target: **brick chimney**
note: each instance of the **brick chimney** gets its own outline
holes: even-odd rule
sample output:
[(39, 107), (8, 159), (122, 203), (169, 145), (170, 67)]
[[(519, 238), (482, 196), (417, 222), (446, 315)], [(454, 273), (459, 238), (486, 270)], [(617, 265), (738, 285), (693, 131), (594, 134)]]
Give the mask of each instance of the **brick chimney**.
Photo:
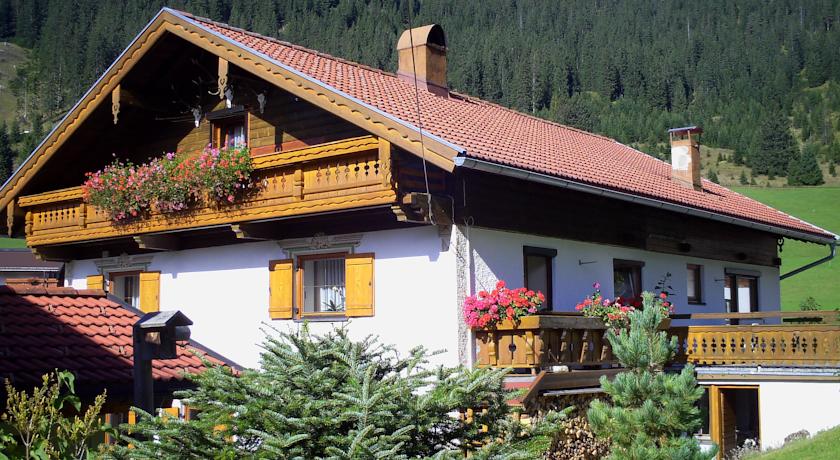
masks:
[(416, 71), (416, 79), (420, 88), (442, 96), (448, 96), (446, 53), (446, 42), (445, 35), (441, 26), (433, 24), (404, 31), (397, 42), (398, 58), (398, 77), (414, 84)]
[(671, 162), (672, 168), (671, 172), (672, 180), (682, 186), (696, 190), (702, 190), (702, 186), (700, 168), (700, 150), (699, 137), (703, 130), (696, 126), (690, 126), (688, 127), (670, 129), (669, 132), (671, 148)]

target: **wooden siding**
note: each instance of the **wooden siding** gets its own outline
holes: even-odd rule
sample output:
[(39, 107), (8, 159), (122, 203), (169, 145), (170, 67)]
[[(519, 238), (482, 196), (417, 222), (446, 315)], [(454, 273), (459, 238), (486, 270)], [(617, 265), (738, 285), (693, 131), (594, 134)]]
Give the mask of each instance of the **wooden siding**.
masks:
[[(464, 172), (455, 182), (456, 223), (471, 218), (476, 226), (596, 243), (601, 243), (685, 256), (777, 267), (777, 237), (771, 234), (733, 225), (676, 213), (606, 197), (483, 173)], [(602, 222), (610, 222), (604, 225), (590, 225), (583, 216)]]

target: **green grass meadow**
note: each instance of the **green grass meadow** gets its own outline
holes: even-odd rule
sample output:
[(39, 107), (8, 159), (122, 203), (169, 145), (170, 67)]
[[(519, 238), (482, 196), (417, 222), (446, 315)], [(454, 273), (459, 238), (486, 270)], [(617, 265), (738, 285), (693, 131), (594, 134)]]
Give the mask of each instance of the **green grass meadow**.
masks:
[(840, 428), (836, 428), (816, 434), (812, 438), (792, 442), (788, 445), (780, 449), (770, 451), (762, 454), (746, 457), (750, 460), (833, 460), (840, 457)]
[[(736, 191), (837, 234), (840, 234), (840, 187), (807, 187), (795, 188), (731, 187)], [(782, 309), (787, 310), (799, 310), (800, 302), (808, 296), (813, 296), (823, 309), (831, 309), (840, 308), (840, 256), (838, 258), (785, 280), (781, 284)], [(785, 273), (823, 257), (829, 254), (828, 247), (786, 239), (781, 255), (782, 261), (781, 273)]]

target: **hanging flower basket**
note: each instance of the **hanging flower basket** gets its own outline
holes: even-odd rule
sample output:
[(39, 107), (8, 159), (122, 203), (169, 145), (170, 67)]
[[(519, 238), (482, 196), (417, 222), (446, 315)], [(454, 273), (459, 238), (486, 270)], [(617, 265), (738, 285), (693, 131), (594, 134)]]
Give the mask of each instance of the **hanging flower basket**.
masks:
[(505, 321), (517, 326), (524, 317), (536, 314), (541, 308), (545, 300), (544, 296), (541, 292), (530, 290), (526, 288), (508, 289), (504, 281), (498, 281), (495, 288), (492, 292), (481, 291), (476, 295), (468, 297), (464, 303), (464, 318), (467, 325), (474, 329), (495, 327)]
[(171, 153), (139, 165), (117, 159), (100, 171), (86, 174), (87, 178), (82, 187), (84, 201), (104, 211), (116, 222), (125, 222), (131, 219), (146, 217), (150, 212), (171, 213), (193, 208), (199, 203), (224, 205), (234, 203), (239, 196), (254, 186), (251, 180), (253, 164), (247, 147), (231, 147), (222, 149), (207, 147), (199, 155), (179, 155)]

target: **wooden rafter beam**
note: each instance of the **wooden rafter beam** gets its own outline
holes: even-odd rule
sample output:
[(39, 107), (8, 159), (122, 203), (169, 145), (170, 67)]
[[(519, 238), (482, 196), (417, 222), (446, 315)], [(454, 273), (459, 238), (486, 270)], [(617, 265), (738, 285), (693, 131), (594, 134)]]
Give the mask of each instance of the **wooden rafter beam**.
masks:
[(252, 240), (273, 240), (280, 239), (278, 232), (267, 225), (251, 224), (244, 223), (242, 224), (232, 224), (230, 227), (237, 239)]
[(169, 234), (153, 234), (149, 235), (140, 235), (132, 237), (140, 249), (156, 250), (161, 251), (172, 251), (180, 249), (180, 242), (177, 236)]

